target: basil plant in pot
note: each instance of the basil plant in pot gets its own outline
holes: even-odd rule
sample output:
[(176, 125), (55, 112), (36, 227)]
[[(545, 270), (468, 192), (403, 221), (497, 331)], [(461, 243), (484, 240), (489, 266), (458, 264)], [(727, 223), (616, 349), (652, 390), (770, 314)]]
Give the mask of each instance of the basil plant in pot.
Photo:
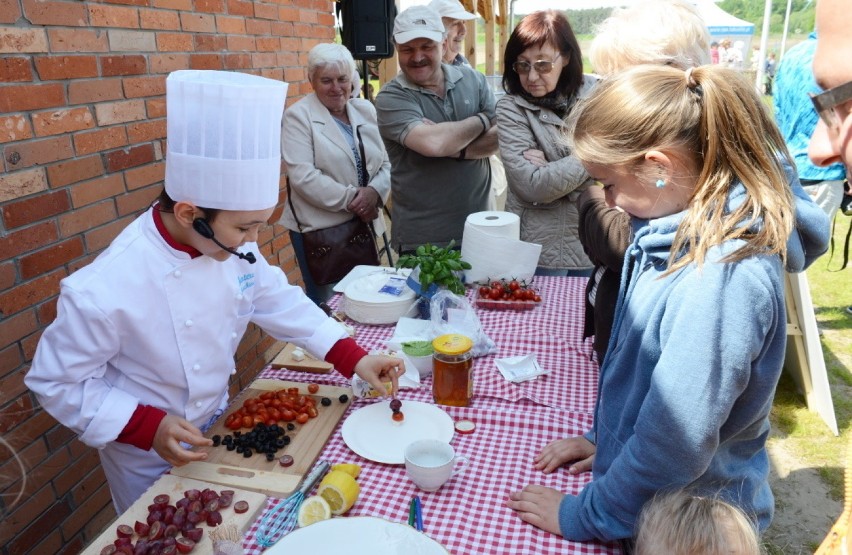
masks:
[(463, 281), (464, 270), (472, 268), (469, 263), (461, 259), (461, 252), (453, 248), (455, 241), (451, 241), (447, 247), (440, 247), (429, 244), (419, 246), (414, 253), (401, 256), (396, 263), (396, 268), (412, 268), (412, 272), (407, 281), (408, 285), (421, 297), (421, 312), (426, 319), (430, 299), (439, 289), (444, 288), (458, 295), (464, 295), (464, 285)]

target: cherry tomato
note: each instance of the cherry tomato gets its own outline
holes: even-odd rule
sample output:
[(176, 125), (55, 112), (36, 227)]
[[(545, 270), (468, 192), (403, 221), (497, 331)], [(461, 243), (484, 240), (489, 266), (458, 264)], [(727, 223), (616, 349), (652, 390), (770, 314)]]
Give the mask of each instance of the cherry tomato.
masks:
[(499, 281), (492, 281), (491, 284), (490, 283), (492, 289), (494, 288), (498, 288), (502, 289), (503, 283), (502, 283)]
[(521, 287), (520, 283), (517, 280), (513, 280), (508, 283), (508, 288), (513, 291), (520, 289)]
[(241, 421), (242, 427), (249, 428), (253, 426), (254, 420), (252, 417), (248, 416), (242, 416)]
[(479, 296), (483, 298), (487, 298), (490, 293), (490, 287), (486, 286), (480, 286), (479, 289)]
[(539, 295), (535, 295), (533, 299), (536, 302), (541, 302), (542, 299), (541, 298)]
[(314, 394), (318, 392), (319, 390), (319, 385), (315, 383), (310, 383), (307, 388), (309, 393)]
[(309, 419), (309, 415), (305, 413), (300, 413), (296, 418), (296, 422), (300, 424), (306, 424)]
[(307, 410), (307, 415), (311, 418), (315, 418), (318, 416), (318, 412), (316, 408), (313, 406), (309, 406)]
[(502, 296), (503, 292), (502, 288), (496, 287), (490, 289), (490, 291), (489, 298), (493, 300), (500, 300), (501, 296)]

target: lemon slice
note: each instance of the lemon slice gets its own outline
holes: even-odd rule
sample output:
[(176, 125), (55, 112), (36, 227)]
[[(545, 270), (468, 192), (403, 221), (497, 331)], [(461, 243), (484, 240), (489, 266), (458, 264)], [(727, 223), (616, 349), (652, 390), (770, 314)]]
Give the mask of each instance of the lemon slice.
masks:
[(350, 509), (357, 500), (360, 492), (360, 488), (354, 477), (347, 473), (339, 470), (331, 470), (323, 479), (320, 484), (318, 491), (318, 495), (325, 499), (329, 506), (333, 515), (341, 515)]
[(323, 497), (317, 496), (311, 496), (304, 500), (299, 509), (298, 514), (298, 523), (299, 527), (304, 527), (317, 522), (328, 519), (332, 517), (330, 506)]
[(352, 463), (340, 463), (332, 466), (330, 470), (335, 471), (335, 470), (343, 472), (357, 479), (360, 475), (361, 469), (360, 465)]

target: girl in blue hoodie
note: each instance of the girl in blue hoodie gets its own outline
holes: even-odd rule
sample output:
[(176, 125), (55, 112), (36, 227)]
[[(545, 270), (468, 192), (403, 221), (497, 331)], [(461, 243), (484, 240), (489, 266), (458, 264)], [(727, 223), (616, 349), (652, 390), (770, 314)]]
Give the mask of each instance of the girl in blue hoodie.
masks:
[(592, 176), (604, 186), (606, 201), (630, 214), (634, 237), (626, 252), (612, 334), (601, 370), (594, 428), (584, 436), (554, 441), (535, 458), (536, 467), (548, 473), (569, 462), (569, 472), (593, 470), (593, 480), (576, 496), (534, 484), (511, 494), (508, 503), (525, 521), (574, 541), (630, 539), (641, 507), (658, 492), (683, 488), (720, 497), (742, 509), (762, 531), (770, 524), (774, 500), (768, 484), (769, 463), (765, 445), (769, 430), (768, 416), (785, 355), (786, 323), (783, 270), (802, 271), (815, 251), (824, 252), (828, 236), (826, 219), (816, 206), (795, 207), (786, 169), (792, 166), (782, 137), (751, 85), (735, 72), (714, 65), (685, 70), (664, 66), (641, 66), (605, 80), (579, 109), (572, 141), (575, 153)]

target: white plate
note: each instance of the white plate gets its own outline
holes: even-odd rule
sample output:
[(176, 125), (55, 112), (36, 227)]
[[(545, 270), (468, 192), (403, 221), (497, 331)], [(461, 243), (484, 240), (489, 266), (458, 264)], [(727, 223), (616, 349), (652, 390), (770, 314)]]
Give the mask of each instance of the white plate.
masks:
[(454, 433), (454, 424), (452, 418), (441, 409), (433, 405), (415, 401), (403, 401), (402, 411), (405, 417), (401, 425), (394, 422), (391, 417), (390, 400), (377, 402), (353, 412), (344, 422), (342, 428), (342, 436), (347, 446), (358, 455), (376, 462), (390, 464), (404, 464), (404, 449), (411, 442), (422, 439), (436, 439), (447, 442), (452, 440)]
[[(347, 300), (363, 303), (372, 306), (408, 304), (415, 299), (415, 293), (405, 283), (405, 277), (386, 272), (375, 272), (354, 280), (345, 287), (344, 294)], [(397, 281), (395, 285), (399, 287), (399, 295), (381, 291), (390, 280)]]
[(346, 276), (333, 287), (333, 291), (340, 293), (344, 292), (347, 285), (356, 279), (372, 273), (382, 273), (391, 274), (396, 273), (406, 278), (410, 274), (411, 269), (396, 269), (392, 267), (364, 265), (358, 265), (353, 268)]
[(281, 540), (264, 552), (264, 555), (290, 555), (296, 553), (339, 553), (349, 555), (422, 555), (448, 555), (448, 551), (433, 539), (410, 526), (374, 517), (335, 517), (294, 531), (284, 536)]

